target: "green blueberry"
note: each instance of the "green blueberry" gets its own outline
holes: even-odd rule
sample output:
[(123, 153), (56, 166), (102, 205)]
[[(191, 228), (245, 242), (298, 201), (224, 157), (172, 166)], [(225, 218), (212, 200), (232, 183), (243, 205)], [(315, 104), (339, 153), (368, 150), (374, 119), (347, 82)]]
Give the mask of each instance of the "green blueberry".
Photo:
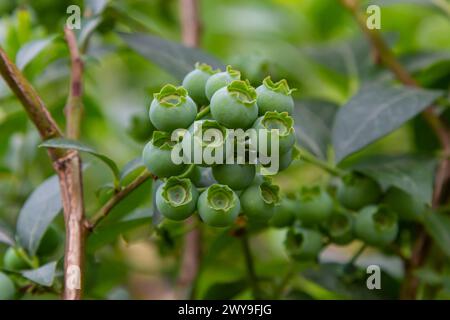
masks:
[(325, 224), (325, 228), (332, 242), (340, 245), (344, 245), (350, 243), (354, 239), (353, 224), (353, 218), (351, 213), (347, 211), (342, 210), (342, 211), (333, 212), (331, 216), (328, 219)]
[(263, 80), (263, 84), (256, 89), (257, 95), (257, 102), (259, 109), (259, 115), (263, 115), (269, 111), (286, 112), (292, 114), (294, 107), (294, 101), (291, 95), (294, 89), (290, 89), (286, 80), (284, 79), (280, 81), (275, 83), (271, 80), (270, 75)]
[(189, 179), (174, 177), (170, 177), (166, 182), (160, 185), (156, 193), (156, 205), (158, 209), (166, 218), (177, 221), (180, 221), (185, 219), (192, 215), (196, 207), (198, 196), (198, 192)]
[(382, 191), (380, 187), (375, 180), (371, 178), (358, 173), (352, 173), (343, 177), (342, 182), (337, 191), (337, 198), (342, 205), (347, 208), (353, 210), (358, 210), (366, 206), (377, 202), (381, 195)]
[(421, 220), (425, 213), (427, 209), (427, 205), (419, 199), (400, 189), (395, 187), (391, 187), (387, 192), (383, 200), (383, 202), (395, 212), (398, 214), (399, 219), (409, 221), (416, 221)]
[(26, 261), (20, 254), (18, 251), (20, 249), (16, 249), (12, 247), (11, 247), (9, 248), (8, 248), (4, 255), (3, 260), (3, 265), (5, 269), (10, 270), (18, 271), (19, 270), (29, 269), (30, 267)]
[(198, 106), (204, 106), (209, 104), (208, 96), (207, 98), (206, 94), (205, 89), (207, 81), (210, 77), (218, 72), (218, 70), (213, 70), (211, 66), (207, 64), (201, 64), (197, 63), (194, 70), (188, 73), (183, 80), (182, 85), (188, 92), (189, 96), (195, 101)]
[(299, 201), (299, 207), (297, 211), (297, 218), (305, 225), (313, 225), (321, 223), (327, 220), (331, 215), (333, 211), (333, 201), (330, 195), (324, 190), (318, 186), (312, 187), (304, 187), (300, 190)]
[(268, 221), (274, 215), (275, 211), (275, 207), (279, 202), (279, 187), (274, 185), (269, 181), (267, 180), (260, 184), (253, 184), (242, 192), (240, 199), (243, 212), (247, 215), (249, 219), (256, 221)]
[(228, 147), (230, 142), (229, 135), (226, 128), (214, 120), (203, 119), (195, 121), (189, 128), (187, 132), (183, 135), (182, 144), (185, 163), (194, 163), (203, 166), (209, 166), (215, 164), (221, 164), (226, 161), (227, 151), (232, 146)]
[[(295, 137), (294, 122), (287, 112), (278, 113), (269, 111), (257, 119), (253, 125), (253, 128), (257, 130), (259, 139), (263, 133), (267, 142), (263, 144), (258, 142), (258, 147), (261, 148), (261, 145), (265, 147), (267, 155), (271, 154), (272, 139), (278, 139), (279, 147), (278, 152), (281, 154), (287, 153), (293, 146), (295, 142)], [(272, 131), (273, 130), (279, 130), (277, 131)]]
[(319, 254), (323, 247), (323, 242), (322, 235), (318, 232), (314, 230), (307, 229), (295, 226), (290, 229), (287, 233), (285, 241), (285, 247), (290, 257), (296, 260), (304, 261), (307, 260), (316, 260)]
[(239, 199), (233, 190), (226, 185), (214, 184), (209, 187), (198, 197), (197, 208), (199, 215), (204, 222), (209, 225), (215, 227), (226, 227), (232, 225), (235, 221), (241, 209)]
[(143, 162), (150, 172), (151, 172), (158, 177), (167, 177), (181, 174), (186, 168), (186, 164), (183, 163), (179, 164), (174, 163), (171, 156), (173, 148), (176, 143), (171, 140), (169, 134), (159, 131), (155, 131), (151, 140), (145, 147), (143, 151)]
[(45, 233), (39, 245), (39, 247), (37, 251), (37, 255), (41, 257), (42, 256), (50, 256), (56, 253), (62, 241), (61, 235), (57, 228), (51, 225)]
[(0, 272), (0, 300), (10, 300), (14, 299), (16, 291), (15, 286), (12, 280), (4, 273)]
[(370, 245), (377, 246), (384, 246), (389, 244), (395, 240), (398, 232), (398, 225), (397, 216), (393, 211), (386, 207), (382, 206), (377, 206), (371, 205), (360, 210), (355, 219), (355, 232), (357, 237)]
[(283, 197), (278, 205), (275, 206), (275, 212), (273, 216), (269, 221), (269, 225), (276, 228), (283, 228), (291, 226), (294, 222), (297, 210), (298, 210), (298, 204), (296, 200)]
[(241, 190), (246, 188), (251, 185), (254, 179), (256, 170), (255, 166), (250, 164), (239, 164), (225, 164), (219, 165), (212, 167), (212, 172), (215, 179), (221, 184), (227, 185), (231, 188), (235, 190)]
[(160, 92), (155, 94), (152, 102), (150, 106), (149, 114), (151, 122), (158, 130), (171, 132), (172, 131), (179, 128), (188, 128), (195, 120), (197, 113), (197, 107), (195, 103), (188, 95), (186, 89), (168, 84), (163, 87)]
[(245, 81), (235, 80), (227, 86), (220, 89), (214, 94), (211, 100), (210, 108), (213, 118), (226, 127), (235, 129), (239, 128), (246, 129), (252, 125), (258, 116), (258, 108), (256, 102), (256, 92), (254, 88)]
[(205, 92), (207, 99), (211, 100), (215, 92), (231, 83), (232, 81), (236, 80), (240, 80), (241, 75), (238, 70), (234, 70), (231, 66), (227, 66), (226, 71), (217, 73), (209, 77), (206, 83), (205, 88)]

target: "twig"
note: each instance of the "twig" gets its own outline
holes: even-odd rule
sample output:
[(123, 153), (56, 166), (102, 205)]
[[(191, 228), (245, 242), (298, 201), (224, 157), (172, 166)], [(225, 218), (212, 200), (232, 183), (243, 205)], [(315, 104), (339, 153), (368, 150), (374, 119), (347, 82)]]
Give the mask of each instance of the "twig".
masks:
[[(349, 10), (371, 43), (382, 63), (391, 70), (399, 81), (408, 86), (418, 87), (419, 85), (409, 73), (398, 61), (377, 30), (371, 30), (367, 28), (365, 16), (358, 10), (358, 1), (354, 0), (340, 0), (343, 6)], [(439, 165), (436, 174), (433, 196), (433, 207), (436, 208), (445, 201), (443, 193), (450, 180), (450, 162), (448, 158), (450, 154), (450, 136), (448, 128), (434, 112), (434, 107), (430, 105), (422, 114), (438, 138), (443, 149), (444, 156)], [(401, 297), (407, 299), (415, 299), (418, 286), (418, 280), (414, 275), (414, 270), (423, 264), (428, 252), (430, 240), (424, 229), (421, 228), (417, 239), (414, 245), (411, 258), (406, 265), (405, 285), (402, 289)]]
[(103, 219), (107, 217), (111, 210), (120, 202), (127, 197), (130, 193), (141, 185), (149, 179), (152, 178), (157, 178), (153, 174), (146, 170), (129, 184), (123, 188), (110, 198), (103, 207), (101, 207), (99, 211), (93, 216), (90, 222), (87, 226), (88, 230), (93, 230)]
[[(194, 288), (194, 284), (199, 272), (201, 257), (201, 241), (202, 237), (200, 228), (196, 228), (186, 235), (185, 240), (185, 245), (183, 251), (177, 289), (177, 296), (183, 295), (185, 299), (186, 290), (187, 286), (191, 288), (190, 298), (194, 297), (195, 292)], [(182, 40), (185, 45), (191, 47), (198, 47), (200, 43), (201, 30), (201, 26), (199, 17), (198, 2), (197, 0), (180, 0), (180, 7)], [(188, 226), (190, 226), (195, 223), (192, 217), (186, 222)], [(205, 108), (203, 112), (209, 109)]]
[(70, 54), (71, 62), (71, 70), (70, 91), (65, 110), (67, 122), (66, 131), (67, 137), (71, 139), (78, 139), (80, 135), (80, 127), (83, 110), (82, 96), (83, 92), (82, 80), (83, 76), (83, 63), (77, 43), (77, 40), (73, 30), (66, 27), (64, 31)]
[(247, 232), (246, 230), (242, 230), (242, 232), (240, 236), (246, 265), (249, 281), (252, 288), (254, 299), (260, 299), (262, 298), (257, 275), (254, 267), (253, 258), (252, 256), (248, 238)]
[(197, 114), (196, 119), (197, 120), (201, 119), (210, 112), (210, 106), (207, 106), (204, 108)]
[[(80, 299), (82, 294), (84, 270), (83, 268), (84, 238), (84, 207), (82, 187), (81, 164), (81, 159), (76, 152), (50, 148), (48, 151), (49, 155), (53, 162), (53, 166), (59, 178), (66, 228), (66, 244), (64, 274), (65, 280), (65, 286), (63, 295), (64, 299)], [(22, 104), (31, 120), (38, 130), (43, 140), (45, 140), (63, 136), (60, 130), (38, 94), (16, 66), (11, 62), (2, 48), (0, 48), (0, 73)]]

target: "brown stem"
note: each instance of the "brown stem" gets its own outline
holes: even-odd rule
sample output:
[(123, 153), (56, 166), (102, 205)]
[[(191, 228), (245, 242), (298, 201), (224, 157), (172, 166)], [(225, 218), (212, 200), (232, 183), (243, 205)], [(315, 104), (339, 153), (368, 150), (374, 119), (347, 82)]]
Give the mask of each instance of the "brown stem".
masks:
[[(368, 29), (366, 25), (366, 16), (359, 11), (357, 0), (340, 0), (341, 4), (350, 11), (362, 30), (366, 35), (380, 60), (383, 64), (391, 70), (399, 81), (408, 86), (419, 87), (419, 85), (411, 75), (398, 61), (377, 30)], [(450, 164), (449, 160), (450, 150), (450, 134), (448, 128), (434, 112), (434, 107), (430, 105), (422, 114), (422, 115), (435, 133), (439, 140), (444, 152), (444, 156), (439, 165), (436, 174), (433, 196), (432, 207), (436, 208), (445, 201), (443, 193), (449, 184), (450, 172)], [(404, 283), (401, 294), (401, 298), (406, 299), (413, 299), (416, 297), (419, 280), (414, 276), (414, 271), (423, 264), (430, 248), (430, 241), (429, 237), (423, 228), (420, 228), (417, 239), (413, 246), (412, 255), (406, 264), (406, 271)]]
[(73, 30), (66, 27), (64, 30), (67, 44), (69, 49), (71, 61), (71, 69), (70, 92), (66, 106), (65, 112), (67, 121), (66, 132), (67, 137), (71, 139), (78, 139), (80, 134), (80, 128), (83, 109), (83, 104), (82, 100), (83, 88), (82, 82), (83, 74), (83, 63), (77, 43), (77, 40)]
[(130, 184), (123, 188), (109, 199), (103, 207), (92, 217), (91, 222), (87, 226), (89, 230), (93, 230), (103, 219), (107, 217), (111, 210), (120, 202), (125, 198), (134, 190), (149, 179), (151, 178), (155, 179), (156, 177), (148, 171), (145, 171), (140, 175), (133, 181)]
[[(63, 296), (66, 299), (81, 299), (83, 278), (84, 219), (84, 206), (82, 188), (81, 161), (77, 152), (51, 148), (47, 150), (53, 162), (53, 166), (59, 178), (66, 228), (66, 245), (64, 275), (65, 279), (65, 286)], [(41, 99), (31, 85), (25, 78), (18, 68), (11, 62), (2, 48), (0, 48), (0, 73), (22, 104), (34, 124), (38, 130), (43, 140), (49, 139), (62, 136), (62, 133)]]
[[(190, 296), (193, 297), (194, 290), (193, 285), (199, 272), (201, 257), (201, 230), (198, 228), (194, 229), (185, 236), (185, 245), (182, 256), (180, 272), (177, 287), (177, 296), (180, 298), (186, 298), (187, 288), (192, 289)], [(180, 0), (180, 6), (182, 39), (184, 44), (190, 47), (198, 47), (200, 43), (201, 29), (201, 25), (199, 17), (198, 2), (197, 0)], [(191, 217), (187, 222), (188, 227), (194, 223)]]

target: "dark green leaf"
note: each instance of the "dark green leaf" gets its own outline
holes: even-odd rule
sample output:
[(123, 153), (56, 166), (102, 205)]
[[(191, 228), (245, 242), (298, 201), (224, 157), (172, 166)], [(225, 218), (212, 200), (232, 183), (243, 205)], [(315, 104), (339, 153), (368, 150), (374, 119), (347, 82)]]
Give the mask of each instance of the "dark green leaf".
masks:
[(98, 152), (91, 147), (85, 144), (78, 141), (68, 139), (60, 138), (53, 139), (47, 140), (40, 144), (39, 147), (54, 148), (67, 149), (71, 149), (86, 152), (98, 158), (104, 162), (110, 168), (114, 175), (117, 180), (119, 179), (119, 170), (115, 162), (103, 154)]
[(22, 276), (40, 285), (45, 286), (52, 286), (55, 276), (57, 262), (55, 261), (47, 264), (37, 269), (30, 270), (26, 270), (21, 272)]
[(428, 233), (434, 240), (441, 250), (450, 258), (450, 217), (446, 215), (439, 213), (431, 212), (425, 215), (424, 224), (426, 229)]
[(19, 69), (23, 69), (38, 55), (46, 48), (56, 39), (56, 35), (54, 35), (47, 38), (38, 40), (34, 40), (27, 43), (18, 51), (16, 58), (16, 64)]
[(442, 94), (440, 92), (413, 88), (401, 87), (394, 87), (378, 83), (362, 87), (358, 93), (345, 105), (337, 112), (332, 132), (333, 145), (335, 149), (336, 159), (338, 162), (346, 157), (398, 128), (426, 108)]
[(209, 64), (216, 68), (224, 68), (223, 64), (218, 61), (214, 58), (198, 49), (187, 47), (181, 44), (150, 35), (139, 33), (125, 34), (127, 33), (120, 33), (120, 35), (125, 42), (134, 50), (150, 61), (154, 63), (181, 81), (185, 75), (193, 69), (196, 62), (201, 62)]
[(83, 22), (82, 27), (79, 33), (78, 38), (78, 42), (80, 47), (83, 48), (85, 47), (88, 40), (95, 30), (99, 25), (101, 23), (102, 19), (101, 17), (96, 17), (92, 18), (86, 19)]
[(130, 175), (135, 174), (136, 174), (136, 171), (140, 172), (144, 169), (144, 165), (141, 157), (139, 157), (132, 160), (126, 164), (120, 173), (120, 180), (123, 185), (124, 180)]
[(335, 114), (338, 109), (337, 105), (331, 102), (318, 100), (303, 100), (301, 101), (296, 101), (296, 105), (294, 109), (293, 116), (295, 123), (295, 127), (298, 144), (304, 147), (318, 157), (322, 159), (326, 159), (327, 151), (328, 146), (331, 144), (331, 128)]
[(394, 186), (407, 192), (426, 203), (430, 203), (432, 198), (433, 188), (434, 174), (437, 162), (436, 159), (424, 156), (414, 155), (391, 156), (386, 155), (382, 155), (372, 157), (351, 167), (371, 177), (377, 181), (384, 190), (387, 190), (389, 187)]
[(216, 283), (212, 285), (207, 289), (205, 295), (204, 293), (203, 299), (210, 300), (229, 300), (233, 298), (243, 291), (248, 287), (248, 281), (245, 279), (237, 279), (239, 280)]
[(49, 178), (36, 188), (26, 201), (20, 211), (16, 227), (17, 231), (16, 232), (19, 244), (28, 251), (29, 255), (34, 255), (46, 230), (51, 223), (62, 208), (60, 197), (60, 191), (58, 177), (55, 175)]

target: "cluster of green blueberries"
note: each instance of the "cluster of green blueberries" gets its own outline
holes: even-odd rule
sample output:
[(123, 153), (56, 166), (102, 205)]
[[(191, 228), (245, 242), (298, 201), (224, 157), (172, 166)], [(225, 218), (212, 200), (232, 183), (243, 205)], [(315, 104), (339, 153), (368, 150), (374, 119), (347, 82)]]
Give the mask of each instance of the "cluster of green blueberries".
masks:
[[(288, 254), (295, 260), (315, 260), (326, 243), (347, 244), (357, 238), (370, 245), (384, 247), (394, 241), (398, 233), (398, 219), (417, 220), (425, 211), (427, 206), (396, 187), (383, 192), (375, 180), (356, 172), (349, 173), (342, 178), (338, 186), (326, 190), (318, 186), (304, 187), (295, 195), (280, 195), (279, 187), (273, 184), (269, 178), (260, 174), (261, 166), (251, 163), (237, 164), (202, 164), (189, 171), (184, 164), (176, 165), (169, 158), (174, 143), (169, 139), (171, 131), (180, 128), (187, 128), (190, 133), (199, 121), (205, 126), (222, 130), (226, 128), (237, 128), (278, 129), (279, 140), (280, 170), (287, 168), (294, 157), (293, 151), (295, 140), (292, 115), (294, 103), (289, 86), (285, 79), (275, 83), (268, 76), (256, 90), (246, 81), (242, 81), (240, 72), (228, 66), (226, 71), (214, 70), (206, 64), (197, 64), (195, 69), (186, 75), (180, 88), (168, 84), (154, 97), (149, 110), (150, 121), (156, 130), (151, 141), (144, 147), (143, 160), (149, 170), (164, 181), (156, 191), (156, 207), (167, 219), (179, 221), (186, 219), (196, 212), (205, 224), (215, 227), (227, 227), (233, 225), (239, 215), (245, 216), (249, 223), (262, 223), (278, 228), (288, 228), (285, 244)], [(205, 186), (199, 186), (198, 172), (203, 167), (210, 167), (215, 182)], [(203, 112), (208, 105), (210, 112)]]

